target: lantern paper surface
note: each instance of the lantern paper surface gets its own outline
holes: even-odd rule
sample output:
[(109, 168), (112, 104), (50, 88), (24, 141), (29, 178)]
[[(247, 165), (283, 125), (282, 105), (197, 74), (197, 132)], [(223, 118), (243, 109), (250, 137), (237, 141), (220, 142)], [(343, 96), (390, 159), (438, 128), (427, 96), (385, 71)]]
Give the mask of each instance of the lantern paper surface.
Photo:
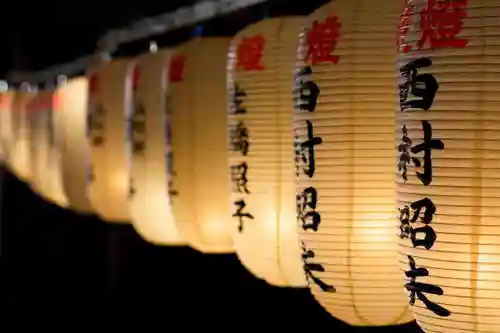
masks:
[(29, 125), (27, 115), (27, 105), (36, 94), (32, 92), (23, 92), (15, 92), (12, 113), (12, 131), (13, 129), (12, 153), (9, 160), (14, 173), (17, 177), (26, 182), (30, 182), (31, 178), (31, 163), (30, 152), (29, 129)]
[(31, 165), (32, 184), (35, 190), (47, 199), (59, 205), (64, 206), (68, 203), (63, 190), (62, 179), (60, 148), (60, 132), (62, 128), (60, 121), (60, 114), (58, 114), (58, 98), (56, 92), (52, 90), (40, 91), (28, 104), (27, 109), (29, 128)]
[(399, 260), (417, 322), (427, 332), (498, 332), (500, 328), (500, 248), (499, 244), (500, 210), (499, 187), (500, 169), (498, 149), (500, 140), (499, 93), (500, 86), (496, 74), (500, 44), (500, 8), (498, 2), (476, 0), (447, 2), (415, 0), (408, 4), (403, 12), (399, 28), (398, 71), (399, 104), (397, 108), (396, 140), (398, 161), (397, 198), (400, 211), (400, 237)]
[(179, 245), (183, 243), (174, 221), (170, 200), (167, 171), (166, 108), (166, 95), (168, 68), (170, 54), (167, 50), (154, 54), (148, 54), (139, 58), (136, 63), (133, 74), (133, 98), (134, 108), (129, 123), (130, 134), (128, 138), (127, 144), (132, 156), (131, 169), (131, 182), (130, 211), (133, 225), (140, 235), (152, 243), (167, 245)]
[(270, 19), (254, 24), (238, 33), (233, 40), (229, 55), (229, 65), (228, 88), (230, 99), (228, 131), (230, 147), (229, 155), (232, 190), (230, 204), (233, 208), (233, 227), (237, 232), (235, 239), (236, 250), (241, 261), (252, 273), (272, 284), (284, 286), (306, 286), (306, 281), (304, 273), (295, 214), (293, 149), (293, 133), (292, 129), (293, 107), (291, 95), (297, 43), (297, 36), (304, 22), (304, 17)]
[(65, 84), (59, 87), (57, 92), (59, 101), (59, 106), (58, 113), (61, 117), (62, 127), (62, 148), (61, 152), (62, 156), (62, 174), (64, 190), (68, 200), (68, 205), (73, 209), (82, 213), (89, 213), (93, 212), (88, 195), (90, 156), (90, 149), (89, 142), (86, 136), (86, 129), (88, 98), (88, 80), (84, 77), (72, 78)]
[(230, 187), (228, 172), (229, 165), (227, 157), (227, 113), (226, 72), (227, 55), (230, 39), (215, 37), (193, 40), (178, 47), (175, 51), (170, 61), (168, 96), (169, 146), (169, 187), (174, 217), (182, 237), (193, 247), (203, 252), (234, 252), (232, 222), (229, 203)]
[(393, 82), (396, 57), (393, 52), (395, 35), (393, 25), (398, 19), (399, 10), (392, 0), (378, 1), (362, 1), (338, 0), (325, 5), (311, 15), (307, 30), (301, 35), (298, 53), (297, 76), (295, 81), (296, 103), (294, 122), (296, 135), (295, 152), (297, 179), (297, 220), (301, 227), (301, 237), (303, 241), (305, 268), (314, 297), (335, 317), (352, 325), (369, 326), (393, 325), (407, 322), (412, 319), (397, 263), (398, 240), (394, 228), (396, 212), (393, 129), (395, 117), (389, 110), (393, 108), (396, 90)]
[(12, 151), (13, 137), (13, 129), (12, 112), (13, 108), (14, 92), (10, 91), (8, 92), (0, 93), (0, 157), (2, 161), (8, 165), (10, 156)]
[(131, 91), (130, 62), (126, 60), (118, 60), (104, 64), (93, 72), (89, 79), (88, 133), (90, 146), (91, 161), (89, 195), (91, 204), (96, 213), (109, 222), (124, 223), (129, 223), (129, 208), (128, 204), (129, 188), (129, 181), (128, 166), (130, 159), (125, 148), (126, 132), (126, 116), (131, 110)]

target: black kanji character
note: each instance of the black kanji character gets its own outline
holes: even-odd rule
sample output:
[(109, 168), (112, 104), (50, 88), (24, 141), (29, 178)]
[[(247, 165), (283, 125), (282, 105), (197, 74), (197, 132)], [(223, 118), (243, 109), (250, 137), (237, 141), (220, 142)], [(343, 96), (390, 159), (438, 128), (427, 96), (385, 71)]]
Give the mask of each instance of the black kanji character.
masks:
[(242, 162), (242, 163), (230, 167), (231, 169), (231, 180), (234, 186), (234, 191), (240, 193), (244, 192), (247, 194), (251, 193), (250, 192), (247, 187), (248, 180), (247, 177), (248, 166), (246, 162)]
[[(411, 108), (418, 109), (429, 110), (433, 103), (436, 93), (439, 88), (439, 84), (433, 75), (427, 73), (423, 74), (418, 74), (418, 69), (432, 66), (432, 60), (428, 58), (420, 58), (412, 61), (400, 68), (400, 75), (404, 78), (404, 82), (398, 85), (399, 90), (400, 110), (404, 111)], [(421, 99), (414, 99), (408, 100), (410, 94)]]
[(235, 201), (234, 204), (238, 207), (236, 213), (233, 214), (232, 217), (238, 217), (239, 221), (239, 225), (238, 228), (239, 232), (243, 232), (243, 218), (247, 218), (253, 220), (254, 216), (250, 213), (244, 213), (243, 210), (246, 206), (245, 200), (241, 199), (242, 200)]

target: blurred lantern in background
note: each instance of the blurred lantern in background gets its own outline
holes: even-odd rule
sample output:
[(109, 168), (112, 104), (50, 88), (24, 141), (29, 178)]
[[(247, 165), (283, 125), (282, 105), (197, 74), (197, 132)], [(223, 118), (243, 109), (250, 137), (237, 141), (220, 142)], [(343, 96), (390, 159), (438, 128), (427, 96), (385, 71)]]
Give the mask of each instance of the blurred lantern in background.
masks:
[(54, 89), (38, 92), (38, 94), (27, 104), (27, 115), (29, 130), (29, 141), (30, 147), (32, 184), (35, 190), (48, 200), (62, 206), (67, 205), (67, 200), (63, 190), (60, 152), (60, 146), (59, 142), (60, 138), (60, 128), (58, 120), (58, 96)]
[(500, 142), (500, 81), (497, 72), (500, 47), (500, 9), (498, 1), (490, 0), (435, 1), (415, 0), (408, 3), (403, 12), (399, 28), (398, 71), (399, 104), (397, 108), (396, 136), (398, 160), (397, 199), (400, 212), (400, 266), (404, 274), (409, 300), (418, 323), (427, 332), (498, 332), (500, 325), (500, 180), (499, 146)]
[(302, 227), (303, 253), (306, 273), (314, 296), (333, 316), (352, 325), (377, 326), (405, 323), (412, 319), (397, 263), (397, 239), (394, 228), (395, 219), (394, 126), (395, 118), (393, 112), (395, 93), (394, 79), (395, 57), (393, 52), (395, 31), (400, 7), (391, 0), (377, 1), (338, 0), (325, 5), (311, 15), (307, 30), (301, 35), (295, 84), (296, 104), (294, 119), (296, 137), (295, 152), (297, 179), (297, 220)]
[(233, 40), (229, 55), (229, 73), (228, 80), (229, 102), (229, 155), (232, 192), (230, 203), (233, 215), (233, 228), (238, 231), (235, 240), (236, 250), (241, 261), (252, 273), (272, 284), (284, 286), (306, 286), (306, 281), (302, 265), (297, 225), (294, 218), (296, 210), (294, 196), (293, 134), (292, 129), (293, 105), (291, 96), (298, 34), (304, 22), (303, 17), (269, 19), (252, 25), (238, 33)]
[(14, 92), (10, 91), (4, 91), (0, 93), (0, 154), (1, 162), (5, 164), (5, 165), (9, 165), (9, 159), (11, 155), (12, 150), (13, 136), (13, 130), (12, 113), (14, 96)]
[(168, 143), (169, 188), (175, 221), (182, 237), (193, 247), (203, 252), (234, 252), (230, 207), (228, 202), (230, 187), (228, 172), (227, 149), (227, 115), (226, 72), (227, 54), (230, 38), (212, 37), (195, 39), (177, 48), (172, 56), (170, 61), (168, 95), (167, 103), (169, 124)]
[(147, 54), (138, 58), (133, 73), (133, 110), (129, 120), (129, 133), (127, 145), (132, 157), (130, 170), (132, 189), (130, 196), (130, 212), (133, 225), (140, 235), (152, 243), (164, 245), (179, 245), (183, 243), (174, 221), (170, 200), (167, 171), (166, 108), (166, 91), (168, 83), (168, 67), (170, 56), (169, 51), (163, 51), (153, 54)]
[(89, 182), (88, 175), (90, 160), (90, 153), (89, 142), (86, 136), (86, 129), (88, 98), (88, 80), (84, 77), (72, 78), (65, 84), (60, 85), (57, 91), (59, 102), (58, 114), (63, 125), (60, 133), (62, 136), (61, 141), (62, 173), (64, 190), (67, 197), (69, 206), (73, 209), (81, 213), (91, 213), (92, 210), (88, 194), (88, 190)]
[(23, 85), (20, 90), (15, 93), (12, 110), (12, 153), (9, 157), (10, 165), (15, 175), (21, 180), (29, 183), (31, 180), (31, 161), (30, 154), (29, 131), (29, 126), (27, 116), (27, 105), (36, 95), (34, 88), (30, 88), (26, 85)]
[(117, 60), (103, 64), (89, 73), (89, 85), (87, 133), (90, 146), (89, 195), (91, 204), (96, 213), (109, 222), (129, 223), (129, 208), (128, 204), (129, 188), (129, 182), (128, 165), (130, 158), (126, 153), (125, 145), (126, 137), (126, 115), (131, 112), (131, 69), (129, 60)]

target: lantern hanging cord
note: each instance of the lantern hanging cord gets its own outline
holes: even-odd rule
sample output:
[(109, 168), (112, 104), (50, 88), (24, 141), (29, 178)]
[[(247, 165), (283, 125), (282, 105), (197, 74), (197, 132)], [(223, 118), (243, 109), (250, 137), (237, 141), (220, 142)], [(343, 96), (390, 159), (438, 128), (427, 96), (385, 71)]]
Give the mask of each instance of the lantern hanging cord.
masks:
[(13, 84), (18, 85), (24, 82), (35, 85), (55, 80), (58, 75), (63, 75), (69, 77), (85, 72), (85, 71), (93, 61), (98, 61), (107, 57), (114, 52), (120, 45), (129, 43), (173, 31), (182, 27), (208, 20), (248, 7), (256, 5), (271, 0), (204, 0), (192, 6), (182, 7), (172, 12), (165, 13), (158, 16), (142, 19), (126, 27), (107, 32), (103, 37), (98, 40), (97, 45), (98, 49), (96, 54), (82, 57), (68, 63), (56, 65), (44, 70), (35, 72), (10, 72), (7, 76), (8, 82)]

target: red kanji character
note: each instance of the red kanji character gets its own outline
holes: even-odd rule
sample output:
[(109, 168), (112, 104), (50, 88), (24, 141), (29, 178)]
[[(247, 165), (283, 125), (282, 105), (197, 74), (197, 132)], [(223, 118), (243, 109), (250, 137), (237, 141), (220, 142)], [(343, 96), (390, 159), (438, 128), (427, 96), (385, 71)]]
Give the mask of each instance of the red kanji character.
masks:
[(136, 91), (137, 89), (138, 84), (140, 76), (140, 70), (138, 65), (136, 65), (133, 70), (132, 75), (132, 87), (133, 91)]
[(468, 0), (428, 0), (427, 8), (423, 9), (420, 13), (420, 38), (417, 42), (418, 49), (422, 49), (429, 40), (430, 48), (434, 49), (447, 47), (464, 48), (468, 45), (468, 40), (456, 37), (462, 31), (463, 23), (463, 19), (467, 17), (467, 10)]
[(404, 9), (401, 15), (400, 14), (400, 19), (398, 31), (398, 35), (397, 44), (398, 52), (408, 53), (412, 50), (412, 46), (405, 42), (405, 38), (410, 29), (410, 27), (413, 23), (414, 7), (412, 0), (406, 0), (405, 2), (406, 4)]
[(89, 81), (88, 88), (90, 93), (94, 93), (97, 92), (99, 83), (99, 79), (97, 74), (92, 74), (89, 79)]
[(266, 40), (262, 35), (256, 35), (252, 37), (244, 37), (241, 42), (238, 46), (237, 53), (237, 69), (241, 69), (245, 71), (253, 71), (251, 70), (260, 71), (266, 69), (261, 63), (262, 58), (265, 44)]
[(323, 62), (329, 62), (337, 64), (339, 60), (339, 57), (331, 54), (335, 49), (340, 33), (341, 24), (336, 16), (326, 18), (321, 24), (318, 20), (314, 21), (311, 29), (308, 35), (308, 52), (306, 61), (311, 59), (313, 65)]
[(174, 83), (183, 81), (183, 74), (186, 61), (186, 56), (184, 55), (175, 55), (177, 56), (173, 56), (170, 62), (169, 73), (169, 82)]

